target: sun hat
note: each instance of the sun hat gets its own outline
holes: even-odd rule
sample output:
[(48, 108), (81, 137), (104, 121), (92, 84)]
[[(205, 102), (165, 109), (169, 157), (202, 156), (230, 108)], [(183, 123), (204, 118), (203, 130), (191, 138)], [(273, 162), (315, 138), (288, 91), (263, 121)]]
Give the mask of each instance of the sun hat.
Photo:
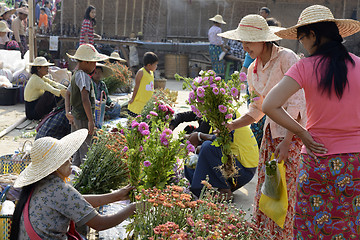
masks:
[(10, 12), (12, 13), (10, 14), (14, 14), (16, 11), (16, 9), (11, 9), (9, 8), (5, 5), (0, 5), (0, 16), (3, 16), (5, 13)]
[(112, 52), (109, 58), (110, 59), (117, 60), (121, 62), (126, 62), (126, 60), (121, 58), (118, 52)]
[(267, 22), (262, 16), (255, 14), (251, 14), (242, 18), (239, 24), (237, 29), (228, 31), (217, 35), (223, 37), (229, 39), (248, 42), (268, 42), (281, 40), (282, 39), (274, 34), (274, 33), (284, 28), (272, 26), (268, 26)]
[(28, 65), (33, 66), (51, 66), (55, 65), (53, 63), (49, 63), (46, 59), (45, 57), (36, 57), (33, 62), (28, 64)]
[(12, 30), (10, 30), (7, 26), (7, 25), (4, 21), (0, 21), (0, 32), (12, 32)]
[(28, 9), (27, 7), (20, 7), (22, 8), (18, 8), (17, 11), (19, 13), (21, 13), (27, 15), (29, 14)]
[(103, 72), (102, 74), (104, 78), (108, 77), (114, 74), (113, 70), (109, 67), (104, 64), (98, 63), (96, 63), (96, 67), (101, 67)]
[(209, 18), (209, 20), (222, 24), (226, 24), (226, 22), (224, 21), (222, 16), (218, 14), (218, 15), (213, 16), (215, 17)]
[(81, 44), (77, 50), (76, 49), (75, 55), (71, 55), (67, 53), (66, 53), (68, 57), (82, 61), (86, 61), (93, 62), (104, 61), (110, 58), (106, 55), (98, 53), (98, 52), (94, 46), (90, 44)]
[(276, 32), (276, 35), (285, 39), (297, 39), (297, 28), (303, 26), (315, 23), (324, 22), (334, 22), (338, 25), (339, 32), (342, 37), (346, 37), (351, 35), (359, 31), (360, 31), (360, 22), (355, 20), (349, 19), (335, 19), (330, 9), (324, 6), (320, 5), (314, 5), (304, 9), (301, 13), (297, 24), (293, 26), (280, 31)]
[(30, 153), (31, 162), (25, 170), (21, 172), (14, 184), (14, 188), (18, 188), (26, 186), (36, 182), (44, 178), (54, 172), (64, 164), (79, 148), (85, 140), (88, 134), (88, 129), (80, 129), (66, 136), (59, 140), (51, 137), (44, 137), (37, 140), (34, 143)]

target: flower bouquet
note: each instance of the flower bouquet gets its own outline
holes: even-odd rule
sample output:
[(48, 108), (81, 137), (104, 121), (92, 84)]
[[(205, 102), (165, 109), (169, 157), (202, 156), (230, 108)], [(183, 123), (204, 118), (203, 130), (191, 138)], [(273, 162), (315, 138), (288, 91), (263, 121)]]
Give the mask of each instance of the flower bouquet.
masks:
[(248, 239), (250, 240), (263, 239), (270, 237), (265, 230), (261, 230), (245, 219), (245, 212), (223, 202), (219, 202), (219, 198), (212, 187), (208, 182), (204, 181), (205, 186), (198, 200), (192, 199), (192, 196), (184, 192), (184, 188), (173, 185), (168, 185), (165, 189), (161, 190), (154, 188), (143, 190), (135, 197), (139, 202), (141, 200), (147, 202), (148, 209), (139, 209), (134, 217), (133, 221), (128, 227), (128, 231), (133, 231), (133, 235), (138, 239), (241, 239), (239, 240)]
[(244, 73), (235, 72), (230, 80), (226, 82), (215, 74), (213, 70), (201, 71), (200, 76), (193, 79), (189, 78), (184, 78), (176, 74), (175, 77), (177, 80), (184, 79), (183, 88), (190, 90), (189, 97), (186, 103), (190, 104), (192, 110), (199, 118), (203, 118), (210, 123), (213, 130), (218, 130), (219, 132), (217, 138), (213, 141), (213, 145), (221, 148), (223, 155), (221, 160), (223, 164), (219, 168), (226, 179), (234, 176), (237, 172), (234, 163), (234, 158), (232, 155), (230, 146), (232, 139), (232, 137), (227, 128), (226, 123), (235, 119), (237, 110), (244, 101), (238, 101), (240, 90), (246, 88), (246, 74)]
[(93, 142), (87, 154), (85, 163), (80, 166), (82, 170), (76, 181), (74, 186), (80, 193), (85, 194), (95, 193), (97, 194), (108, 193), (112, 190), (117, 189), (121, 186), (126, 185), (128, 180), (129, 172), (128, 166), (126, 160), (127, 156), (122, 150), (126, 145), (126, 139), (121, 135), (117, 133), (110, 133), (102, 130), (98, 130), (93, 138)]
[(121, 89), (124, 92), (130, 92), (132, 84), (132, 78), (131, 80), (132, 73), (128, 68), (128, 67), (120, 63), (109, 63), (109, 62), (105, 64), (112, 69), (114, 73), (114, 74), (103, 79), (107, 87), (110, 94), (114, 93), (117, 89)]

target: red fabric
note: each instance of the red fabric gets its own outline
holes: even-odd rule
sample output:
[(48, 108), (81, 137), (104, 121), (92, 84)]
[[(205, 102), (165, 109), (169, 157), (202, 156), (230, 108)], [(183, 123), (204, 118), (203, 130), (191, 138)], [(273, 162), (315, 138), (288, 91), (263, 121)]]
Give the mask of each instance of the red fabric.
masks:
[(41, 240), (41, 239), (35, 231), (32, 226), (29, 219), (29, 212), (28, 207), (29, 209), (29, 204), (33, 191), (32, 191), (29, 196), (23, 211), (24, 219), (24, 223), (26, 231), (29, 236), (30, 239), (33, 240)]

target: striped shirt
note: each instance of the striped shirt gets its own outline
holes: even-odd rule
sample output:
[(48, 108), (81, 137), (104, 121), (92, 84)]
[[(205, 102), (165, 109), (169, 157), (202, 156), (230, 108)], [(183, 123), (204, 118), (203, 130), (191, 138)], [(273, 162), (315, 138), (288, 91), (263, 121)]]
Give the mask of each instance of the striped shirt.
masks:
[[(90, 20), (88, 19), (84, 19), (82, 25), (80, 35), (80, 45), (88, 43), (94, 45), (94, 31), (93, 26)], [(87, 36), (88, 40), (86, 41), (85, 37)]]

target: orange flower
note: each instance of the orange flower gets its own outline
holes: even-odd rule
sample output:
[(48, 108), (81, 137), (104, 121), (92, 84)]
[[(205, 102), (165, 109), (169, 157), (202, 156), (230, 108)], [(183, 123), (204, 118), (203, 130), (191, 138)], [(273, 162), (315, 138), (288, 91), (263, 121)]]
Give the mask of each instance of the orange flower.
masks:
[(141, 195), (136, 195), (135, 198), (138, 202), (141, 198)]
[(180, 197), (180, 199), (187, 201), (190, 201), (191, 199), (191, 195), (187, 194), (181, 194)]

